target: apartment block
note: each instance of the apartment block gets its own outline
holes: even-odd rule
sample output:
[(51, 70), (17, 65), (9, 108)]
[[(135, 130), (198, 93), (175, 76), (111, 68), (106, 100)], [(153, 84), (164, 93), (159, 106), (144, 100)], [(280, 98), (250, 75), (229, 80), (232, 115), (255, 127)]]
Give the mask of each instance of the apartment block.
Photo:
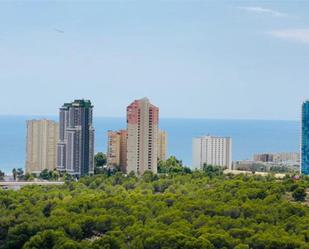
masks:
[(160, 129), (158, 136), (158, 159), (163, 161), (167, 159), (167, 132), (165, 131), (161, 131)]
[(121, 170), (126, 173), (127, 159), (127, 131), (125, 130), (121, 130), (119, 131), (108, 131), (108, 136), (107, 157), (107, 165), (111, 167), (112, 166), (120, 166)]
[(253, 156), (253, 160), (257, 162), (273, 162), (274, 160), (274, 155), (269, 153), (264, 153), (262, 154), (256, 154)]
[(27, 133), (26, 156), (26, 163), (25, 167), (27, 173), (33, 173), (38, 174), (45, 169), (52, 170), (56, 169), (56, 150), (58, 138), (59, 131), (59, 127), (58, 123), (53, 121), (43, 119), (45, 120), (31, 120), (27, 121)]
[(195, 138), (193, 140), (193, 168), (202, 169), (204, 164), (223, 167), (224, 168), (232, 169), (232, 139), (229, 137), (222, 137), (206, 136)]
[(280, 164), (289, 163), (294, 163), (296, 164), (300, 162), (300, 154), (295, 152), (280, 152), (276, 153), (269, 153), (255, 154), (253, 157), (253, 161), (260, 162), (276, 163)]
[(127, 173), (132, 171), (141, 176), (145, 171), (152, 171), (153, 173), (157, 173), (158, 147), (158, 134), (159, 112), (159, 108), (155, 106), (150, 103), (149, 99), (145, 98), (138, 100), (136, 100), (127, 107)]
[(65, 103), (60, 109), (59, 117), (60, 121), (59, 142), (57, 148), (57, 169), (60, 171), (64, 171), (78, 178), (82, 176), (94, 174), (94, 139), (93, 116), (93, 107), (90, 100), (81, 100), (76, 100), (70, 103)]

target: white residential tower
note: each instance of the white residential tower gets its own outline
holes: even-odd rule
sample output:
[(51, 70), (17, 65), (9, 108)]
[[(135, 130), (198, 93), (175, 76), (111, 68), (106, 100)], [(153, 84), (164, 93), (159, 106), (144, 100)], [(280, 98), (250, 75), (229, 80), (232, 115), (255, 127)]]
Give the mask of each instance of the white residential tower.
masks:
[(194, 169), (202, 169), (204, 164), (218, 166), (225, 168), (232, 169), (232, 139), (229, 137), (222, 137), (206, 136), (195, 138), (193, 140), (193, 165), (192, 165)]

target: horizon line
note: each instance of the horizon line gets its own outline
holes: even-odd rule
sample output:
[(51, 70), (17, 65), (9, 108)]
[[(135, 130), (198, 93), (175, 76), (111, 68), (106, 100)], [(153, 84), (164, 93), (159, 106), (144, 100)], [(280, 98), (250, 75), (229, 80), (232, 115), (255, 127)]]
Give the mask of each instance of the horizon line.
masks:
[[(223, 118), (203, 117), (172, 117), (162, 116), (164, 117), (160, 117), (160, 119), (182, 119), (201, 120), (220, 120), (225, 121), (223, 120), (248, 121), (285, 121), (296, 122), (300, 122), (300, 120), (296, 119), (276, 119), (256, 118)], [(45, 117), (58, 117), (58, 114), (9, 114), (0, 114), (0, 117), (41, 117), (42, 120)], [(124, 119), (127, 117), (123, 116), (108, 116), (98, 115), (94, 115), (95, 118), (111, 118)]]

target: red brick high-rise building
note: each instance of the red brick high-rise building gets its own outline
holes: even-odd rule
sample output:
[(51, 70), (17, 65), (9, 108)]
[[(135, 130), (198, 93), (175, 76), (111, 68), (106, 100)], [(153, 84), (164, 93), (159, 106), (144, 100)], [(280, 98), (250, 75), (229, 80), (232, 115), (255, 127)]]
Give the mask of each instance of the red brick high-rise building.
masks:
[(144, 99), (136, 100), (127, 107), (127, 172), (129, 173), (132, 171), (137, 174), (142, 175), (146, 171), (152, 171), (153, 173), (157, 173), (158, 147), (158, 134), (159, 112), (159, 108), (151, 104), (147, 98), (142, 98)]

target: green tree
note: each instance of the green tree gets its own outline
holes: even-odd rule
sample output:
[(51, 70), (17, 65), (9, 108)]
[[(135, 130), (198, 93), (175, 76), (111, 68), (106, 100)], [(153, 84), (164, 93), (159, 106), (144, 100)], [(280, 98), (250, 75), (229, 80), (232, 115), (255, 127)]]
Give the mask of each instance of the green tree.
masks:
[(52, 172), (51, 170), (51, 180), (59, 180), (60, 175), (58, 171), (57, 170), (53, 170)]
[(39, 176), (40, 179), (49, 180), (50, 180), (52, 176), (50, 171), (48, 169), (44, 169), (43, 172), (42, 170)]
[(212, 178), (218, 176), (223, 175), (223, 170), (222, 168), (218, 166), (208, 165), (205, 163), (203, 166), (203, 172), (210, 178)]
[(267, 249), (275, 248), (286, 249), (308, 249), (309, 235), (308, 229), (309, 211), (307, 204), (291, 201), (288, 194), (299, 188), (309, 189), (309, 178), (303, 177), (297, 180), (279, 179), (254, 175), (223, 175), (217, 168), (209, 167), (206, 172), (196, 170), (191, 174), (179, 173), (154, 174), (148, 171), (142, 176), (137, 177), (133, 174), (126, 175), (120, 172), (110, 175), (106, 174), (84, 177), (76, 181), (67, 181), (64, 185), (26, 186), (17, 191), (0, 191), (0, 249), (97, 249), (101, 248), (168, 249), (213, 249), (217, 248), (226, 249), (238, 248)]
[(51, 202), (49, 202), (44, 206), (43, 210), (43, 213), (45, 217), (49, 217), (50, 216), (53, 205)]
[(75, 178), (71, 175), (69, 173), (65, 172), (62, 177), (64, 180), (64, 181), (69, 182), (73, 181), (74, 179)]
[(108, 236), (104, 236), (100, 239), (95, 241), (92, 246), (92, 249), (120, 249), (121, 247), (120, 243), (119, 243), (118, 239), (112, 236), (106, 235)]
[(83, 232), (80, 226), (81, 225), (79, 225), (75, 223), (69, 223), (65, 229), (67, 233), (72, 239), (77, 240), (81, 240), (83, 237)]
[(95, 165), (94, 172), (96, 174), (101, 174), (105, 173), (103, 166), (105, 166), (107, 162), (107, 159), (106, 154), (105, 154), (101, 152), (97, 152), (99, 153), (95, 154), (94, 161)]
[(24, 178), (24, 172), (22, 168), (18, 168), (16, 173), (17, 175), (18, 180), (23, 180)]
[(186, 167), (184, 167), (182, 161), (178, 159), (174, 156), (170, 156), (166, 161), (162, 161), (162, 160), (158, 162), (158, 173), (191, 173), (191, 172), (190, 168)]
[(303, 202), (305, 199), (307, 194), (305, 188), (301, 187), (296, 188), (293, 192), (292, 195), (295, 201)]
[(47, 230), (42, 232), (41, 232), (32, 237), (23, 247), (23, 249), (50, 249), (59, 248), (70, 241), (69, 239), (65, 238), (64, 233), (60, 231)]
[(27, 181), (33, 181), (34, 180), (34, 176), (32, 174), (28, 173), (26, 173), (24, 179)]
[(106, 165), (107, 161), (107, 159), (106, 154), (102, 153), (103, 152), (98, 152), (97, 154), (96, 152), (95, 159), (95, 165), (98, 166), (102, 166)]
[(142, 177), (143, 180), (148, 183), (152, 182), (156, 180), (157, 180), (157, 176), (151, 171), (145, 171)]
[[(22, 248), (23, 244), (38, 232), (38, 228), (36, 224), (30, 223), (25, 221), (24, 223), (18, 224), (11, 228), (7, 230), (4, 234), (6, 234), (3, 248), (8, 249)], [(4, 224), (0, 222), (1, 226), (2, 225)], [(0, 248), (2, 244), (3, 243), (0, 243)]]

